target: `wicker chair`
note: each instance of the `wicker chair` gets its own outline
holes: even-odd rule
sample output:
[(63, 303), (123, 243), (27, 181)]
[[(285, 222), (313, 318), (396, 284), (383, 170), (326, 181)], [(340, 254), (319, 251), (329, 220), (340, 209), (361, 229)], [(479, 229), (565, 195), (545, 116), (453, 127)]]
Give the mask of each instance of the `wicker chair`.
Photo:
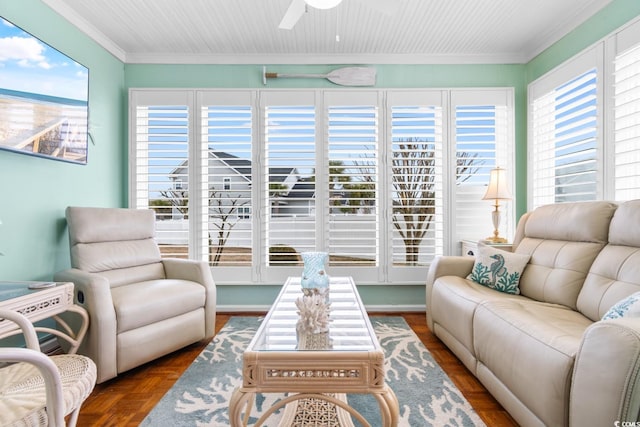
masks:
[(40, 352), (38, 340), (34, 327), (26, 317), (14, 311), (0, 309), (0, 319), (15, 322), (22, 330), (26, 343), (26, 348), (6, 347), (0, 348), (0, 361), (4, 366), (0, 368), (0, 426), (49, 426), (60, 427), (65, 426), (65, 417), (69, 415), (68, 426), (75, 426), (81, 406), (94, 388), (96, 381), (96, 366), (92, 360), (85, 356), (68, 354), (48, 356)]

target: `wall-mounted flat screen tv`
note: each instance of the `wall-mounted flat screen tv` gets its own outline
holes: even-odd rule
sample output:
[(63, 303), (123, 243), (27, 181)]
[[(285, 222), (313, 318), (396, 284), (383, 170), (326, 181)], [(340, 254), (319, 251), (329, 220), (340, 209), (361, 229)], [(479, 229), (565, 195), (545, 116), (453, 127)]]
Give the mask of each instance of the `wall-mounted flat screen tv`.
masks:
[(86, 165), (88, 146), (88, 89), (89, 83), (88, 68), (79, 63), (3, 18), (0, 16), (0, 149)]

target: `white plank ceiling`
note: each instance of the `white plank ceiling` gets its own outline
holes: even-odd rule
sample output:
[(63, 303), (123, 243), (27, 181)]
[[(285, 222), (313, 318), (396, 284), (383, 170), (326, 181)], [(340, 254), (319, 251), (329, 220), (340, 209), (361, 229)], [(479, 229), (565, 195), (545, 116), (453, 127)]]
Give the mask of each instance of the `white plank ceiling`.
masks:
[(607, 5), (612, 0), (344, 0), (335, 9), (321, 10), (309, 7), (291, 31), (277, 28), (292, 0), (42, 0), (125, 63), (195, 63), (264, 64), (287, 63), (314, 64), (353, 63), (525, 63)]

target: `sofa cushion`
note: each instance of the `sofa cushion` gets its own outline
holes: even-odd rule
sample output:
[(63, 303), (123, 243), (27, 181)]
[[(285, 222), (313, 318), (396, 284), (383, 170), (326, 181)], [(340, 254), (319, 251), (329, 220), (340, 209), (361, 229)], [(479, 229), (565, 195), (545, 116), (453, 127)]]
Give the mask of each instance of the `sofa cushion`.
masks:
[(108, 241), (144, 240), (155, 236), (155, 214), (153, 210), (143, 209), (126, 209), (90, 207), (71, 207), (66, 208), (66, 216), (69, 229), (70, 246), (80, 243), (88, 243)]
[(530, 213), (523, 224), (518, 226), (524, 228), (524, 236), (515, 249), (515, 253), (531, 255), (531, 259), (521, 278), (520, 285), (521, 294), (539, 301), (560, 304), (576, 310), (578, 297), (593, 261), (606, 243), (609, 230), (609, 224), (617, 205), (609, 202), (582, 202), (550, 205), (539, 207)]
[(112, 288), (113, 304), (116, 312), (118, 333), (124, 332), (167, 319), (204, 307), (205, 303), (205, 287), (195, 282), (183, 280), (165, 279), (167, 280), (155, 280)]
[[(92, 273), (143, 266), (162, 262), (160, 251), (155, 241), (155, 215), (153, 210), (81, 207), (67, 207), (66, 214), (69, 231), (72, 267)], [(130, 280), (120, 280), (124, 283), (128, 283), (156, 278), (163, 278), (164, 271), (160, 270), (161, 274), (149, 277), (148, 271), (138, 278), (132, 276)]]
[(609, 243), (598, 255), (590, 269), (577, 301), (577, 308), (586, 316), (595, 321), (601, 319), (608, 310), (616, 303), (634, 293), (640, 291), (640, 199), (621, 203), (611, 221), (609, 233)]
[(617, 303), (607, 311), (601, 320), (606, 320), (627, 317), (640, 317), (640, 291), (625, 298)]
[(93, 273), (139, 266), (161, 262), (161, 255), (158, 246), (153, 238), (138, 240), (131, 240), (115, 242), (78, 243), (71, 248), (71, 257), (73, 260), (73, 267), (85, 271)]
[(515, 397), (534, 413), (541, 418), (545, 425), (554, 426), (567, 425), (571, 377), (575, 356), (577, 352), (584, 332), (592, 322), (581, 314), (564, 306), (533, 301), (520, 298), (487, 301), (479, 305), (473, 320), (473, 341), (478, 363), (487, 367), (499, 381), (503, 383)]
[(98, 273), (101, 276), (106, 278), (112, 288), (125, 285), (153, 280), (158, 280), (166, 278), (164, 262), (155, 263), (131, 267), (105, 271)]
[[(458, 350), (456, 353), (470, 370), (474, 371), (475, 356), (473, 345), (473, 320), (477, 306), (484, 301), (495, 299), (516, 299), (524, 297), (499, 292), (464, 278), (453, 276), (446, 276), (438, 279), (434, 282), (431, 298), (431, 316), (435, 320), (434, 333), (444, 340), (439, 332), (443, 330), (457, 341)], [(449, 341), (446, 345), (451, 346)]]
[(611, 221), (608, 240), (611, 244), (623, 246), (640, 247), (640, 200), (631, 200), (620, 204)]
[(525, 224), (524, 236), (548, 240), (607, 243), (608, 239), (610, 221), (617, 207), (615, 203), (603, 201), (559, 203), (541, 206), (532, 211)]
[(467, 278), (477, 283), (495, 290), (511, 294), (520, 294), (519, 283), (523, 271), (530, 258), (529, 255), (511, 253), (498, 249), (494, 248), (483, 243), (479, 242), (475, 261), (472, 272)]

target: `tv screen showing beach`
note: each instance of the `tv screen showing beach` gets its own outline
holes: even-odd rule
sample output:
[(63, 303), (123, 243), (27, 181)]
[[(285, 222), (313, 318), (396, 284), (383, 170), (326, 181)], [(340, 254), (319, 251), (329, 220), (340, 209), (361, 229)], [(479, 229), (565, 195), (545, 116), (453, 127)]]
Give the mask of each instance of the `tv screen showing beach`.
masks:
[(0, 149), (82, 164), (87, 163), (88, 135), (88, 69), (62, 53), (8, 21), (0, 16)]

